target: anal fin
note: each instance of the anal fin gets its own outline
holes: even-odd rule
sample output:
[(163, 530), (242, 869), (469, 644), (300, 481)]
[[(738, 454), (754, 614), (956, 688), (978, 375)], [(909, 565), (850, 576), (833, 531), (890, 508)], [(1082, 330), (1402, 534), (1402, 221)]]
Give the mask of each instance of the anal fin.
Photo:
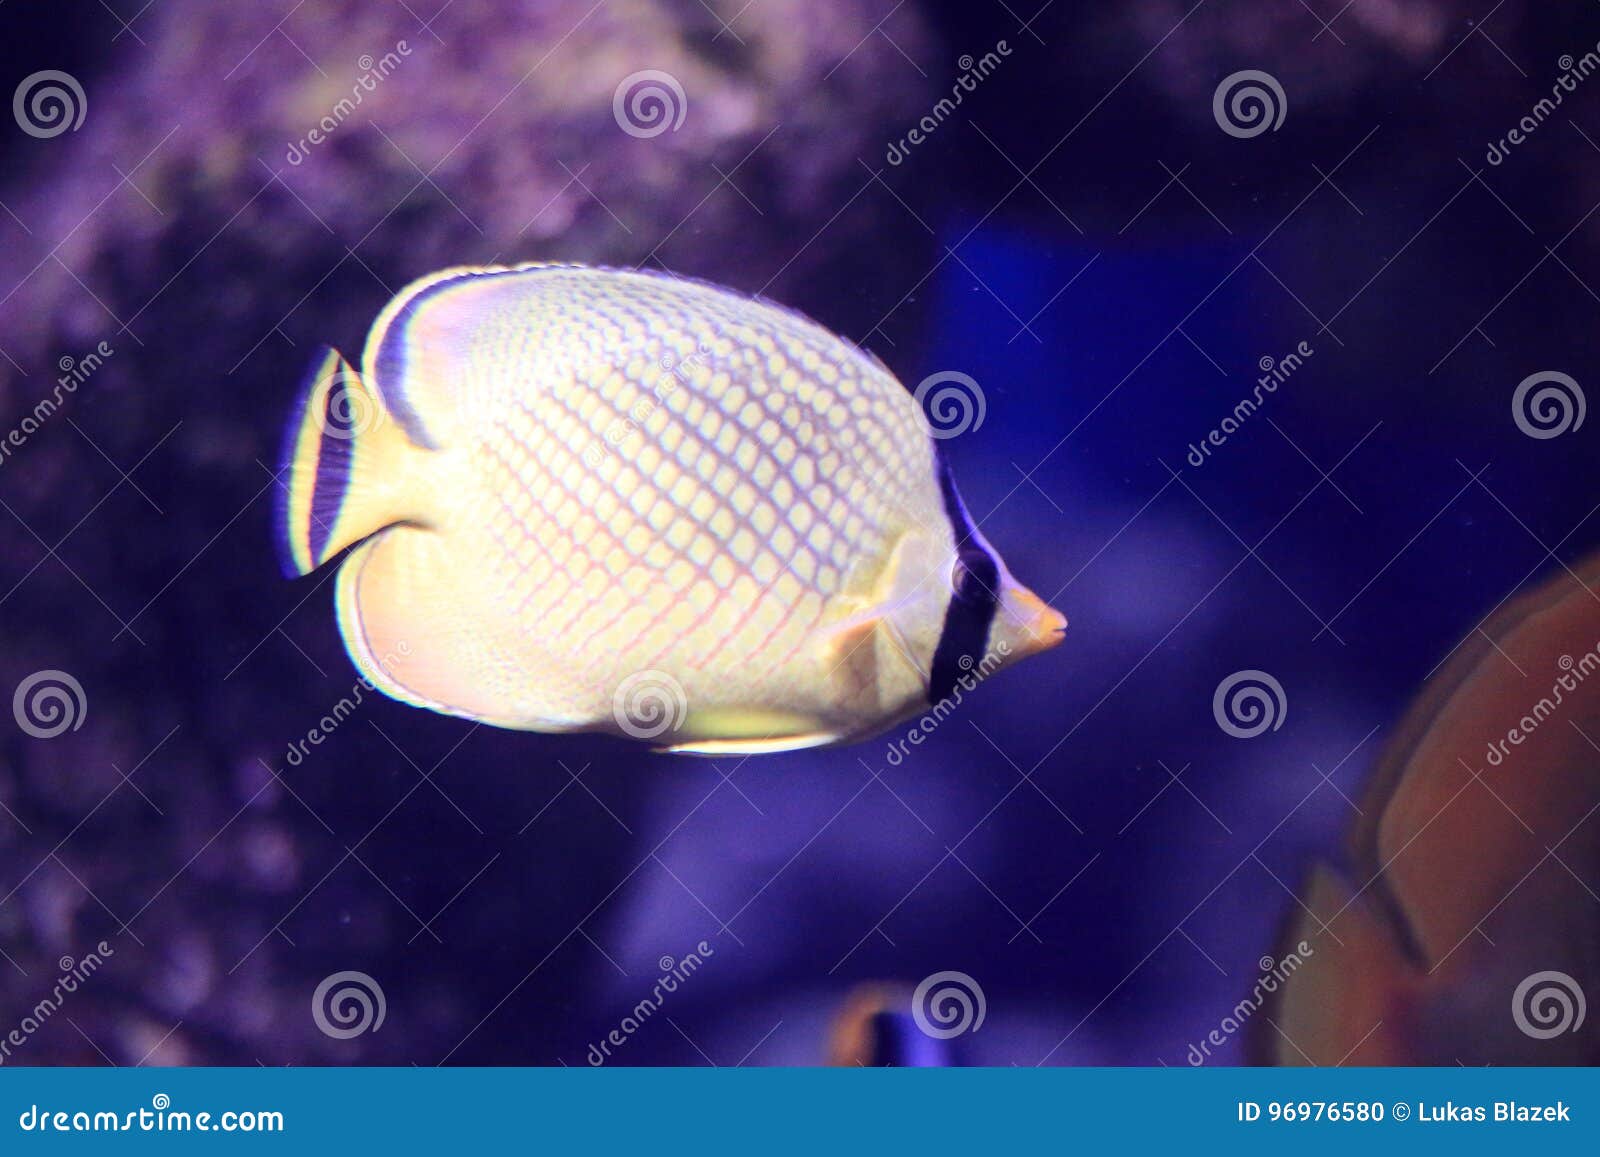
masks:
[(652, 749), (659, 753), (707, 756), (771, 754), (823, 746), (838, 742), (841, 737), (833, 732), (816, 732), (768, 739), (750, 738), (708, 739)]
[(657, 752), (706, 756), (773, 753), (821, 746), (838, 741), (841, 737), (834, 732), (821, 728), (819, 720), (791, 712), (758, 708), (715, 708), (707, 710), (690, 711), (680, 731), (695, 737), (657, 747)]

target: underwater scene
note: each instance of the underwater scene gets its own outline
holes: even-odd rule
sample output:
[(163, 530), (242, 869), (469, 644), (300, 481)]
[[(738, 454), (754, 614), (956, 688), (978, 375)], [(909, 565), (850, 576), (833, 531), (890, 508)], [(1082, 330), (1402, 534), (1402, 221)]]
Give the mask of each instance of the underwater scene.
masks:
[(0, 1012), (0, 1066), (882, 1066), (1595, 1065), (1600, 1055), (1600, 728), (1600, 374), (1600, 7), (1515, 0), (966, 0), (12, 0), (0, 8), (9, 120), (0, 121)]

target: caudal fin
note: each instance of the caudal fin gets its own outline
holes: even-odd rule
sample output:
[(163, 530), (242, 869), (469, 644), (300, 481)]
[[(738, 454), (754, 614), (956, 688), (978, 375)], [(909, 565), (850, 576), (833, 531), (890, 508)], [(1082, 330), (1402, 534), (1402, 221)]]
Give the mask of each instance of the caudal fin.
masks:
[(292, 578), (307, 574), (346, 547), (400, 521), (423, 521), (416, 459), (428, 452), (412, 444), (399, 424), (386, 411), (375, 390), (336, 350), (328, 349), (314, 362), (287, 430), (280, 474), (276, 535), (285, 572)]

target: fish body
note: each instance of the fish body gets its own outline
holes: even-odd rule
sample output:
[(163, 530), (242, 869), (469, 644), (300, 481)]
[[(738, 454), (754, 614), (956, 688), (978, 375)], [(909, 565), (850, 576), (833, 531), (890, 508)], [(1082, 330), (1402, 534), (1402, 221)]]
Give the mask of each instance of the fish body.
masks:
[(377, 317), (357, 370), (332, 350), (315, 367), (290, 432), (279, 534), (293, 574), (306, 574), (352, 544), (337, 576), (337, 619), (351, 659), (377, 688), (405, 702), (506, 727), (552, 732), (594, 730), (652, 739), (672, 750), (753, 753), (856, 739), (924, 709), (974, 669), (983, 674), (1056, 642), (1066, 620), (1015, 582), (969, 521), (917, 402), (881, 363), (797, 313), (709, 285), (662, 275), (568, 266), (450, 269), (409, 285)]

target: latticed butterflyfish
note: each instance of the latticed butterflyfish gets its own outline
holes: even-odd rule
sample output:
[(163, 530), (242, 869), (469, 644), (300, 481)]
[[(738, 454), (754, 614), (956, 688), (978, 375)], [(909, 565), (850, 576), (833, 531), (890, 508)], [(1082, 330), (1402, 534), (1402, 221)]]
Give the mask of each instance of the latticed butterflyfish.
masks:
[(774, 751), (860, 739), (971, 689), (979, 678), (1058, 642), (1067, 621), (1014, 579), (964, 509), (922, 406), (878, 360), (795, 312), (714, 286), (653, 273), (539, 265), (445, 270), (406, 287), (377, 317), (357, 370), (332, 349), (315, 365), (289, 432), (279, 534), (291, 573), (304, 575), (354, 544), (337, 573), (337, 620), (351, 659), (373, 686), (404, 702), (509, 728), (550, 732), (597, 731), (650, 739), (669, 750), (702, 753)]

